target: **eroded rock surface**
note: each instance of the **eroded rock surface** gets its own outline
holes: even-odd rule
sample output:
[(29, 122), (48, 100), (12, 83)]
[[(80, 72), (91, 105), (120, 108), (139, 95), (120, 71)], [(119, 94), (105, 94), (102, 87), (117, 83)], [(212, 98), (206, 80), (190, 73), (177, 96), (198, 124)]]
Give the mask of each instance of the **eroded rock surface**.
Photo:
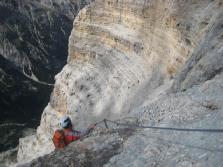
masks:
[[(7, 153), (3, 152), (9, 149), (13, 149), (13, 154), (16, 152), (14, 148), (18, 145), (19, 139), (23, 136), (23, 130), (27, 127), (37, 127), (43, 110), (48, 103), (53, 86), (48, 84), (54, 84), (54, 75), (59, 72), (66, 63), (68, 48), (68, 40), (72, 27), (73, 21), (79, 10), (89, 2), (89, 0), (62, 0), (53, 0), (1, 0), (0, 3), (0, 109), (1, 113), (0, 122), (1, 139), (0, 146), (0, 166), (4, 166), (4, 160), (11, 157), (4, 158)], [(5, 123), (12, 123), (16, 126), (5, 126)], [(26, 124), (21, 128), (20, 126), (16, 127), (18, 123)]]
[[(76, 127), (81, 127), (104, 118), (119, 119), (126, 117), (135, 117), (139, 119), (141, 124), (146, 125), (195, 128), (221, 128), (223, 124), (222, 119), (223, 88), (222, 83), (222, 62), (223, 58), (222, 41), (222, 27), (223, 11), (222, 0), (163, 1), (159, 0), (97, 0), (82, 10), (74, 21), (74, 26), (69, 41), (69, 55), (67, 64), (56, 77), (56, 84), (51, 99), (42, 116), (41, 122), (36, 135), (21, 139), (18, 160), (22, 162), (27, 161), (34, 157), (53, 151), (53, 146), (50, 138), (58, 125), (59, 118), (65, 114), (70, 115)], [(197, 133), (173, 132), (141, 130), (124, 142), (122, 151), (118, 156), (113, 156), (104, 166), (218, 166), (222, 165), (221, 158), (223, 153), (222, 133)]]
[[(54, 82), (54, 75), (59, 72), (66, 63), (68, 46), (68, 39), (72, 26), (73, 21), (78, 12), (88, 2), (84, 0), (78, 2), (75, 0), (56, 1), (44, 0), (25, 0), (21, 1), (11, 0), (2, 0), (0, 3), (0, 89), (0, 109), (2, 113), (2, 117), (0, 119), (0, 123), (5, 122), (20, 122), (32, 124), (36, 124), (40, 117), (40, 111), (42, 111), (46, 105), (52, 88), (48, 86), (48, 83), (53, 84)], [(34, 119), (31, 121), (28, 119)]]
[(98, 128), (95, 132), (86, 138), (85, 138), (80, 141), (74, 142), (64, 149), (59, 151), (56, 151), (48, 155), (39, 158), (24, 166), (28, 166), (52, 166), (52, 164), (59, 167), (62, 166), (67, 166), (71, 167), (80, 166), (101, 166), (107, 162), (108, 162), (111, 157), (118, 154), (122, 151), (124, 141), (133, 134), (134, 134), (135, 130), (130, 129), (126, 128), (116, 129), (110, 129)]

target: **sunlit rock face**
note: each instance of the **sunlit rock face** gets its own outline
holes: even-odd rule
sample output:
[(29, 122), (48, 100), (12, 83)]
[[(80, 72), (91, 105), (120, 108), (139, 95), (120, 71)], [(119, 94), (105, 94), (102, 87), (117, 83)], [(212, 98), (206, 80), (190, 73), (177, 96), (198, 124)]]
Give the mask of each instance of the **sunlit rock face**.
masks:
[[(219, 84), (222, 79), (217, 75), (221, 73), (223, 68), (222, 31), (223, 10), (221, 0), (195, 0), (185, 1), (169, 0), (165, 1), (159, 0), (97, 0), (82, 10), (74, 21), (74, 26), (69, 41), (69, 55), (67, 64), (56, 77), (56, 84), (49, 103), (44, 112), (36, 135), (21, 139), (18, 157), (19, 162), (27, 161), (36, 156), (51, 152), (54, 148), (51, 139), (53, 132), (58, 126), (58, 119), (65, 114), (70, 115), (77, 128), (85, 126), (90, 123), (106, 118), (115, 119), (131, 116), (138, 117), (143, 123), (168, 126), (174, 125), (189, 124), (197, 119), (200, 120), (209, 114), (209, 108), (206, 101), (200, 97), (211, 95), (205, 100), (210, 100), (212, 105), (218, 98), (216, 111), (222, 112), (221, 96), (213, 96), (218, 92), (223, 92)], [(165, 159), (164, 152), (160, 150), (159, 145), (152, 145), (153, 139), (142, 138), (140, 133), (130, 138), (124, 147), (121, 159), (116, 156), (106, 165), (111, 166), (124, 166), (128, 161), (131, 165), (135, 160), (130, 155), (137, 149), (144, 158), (141, 162), (135, 162), (136, 166), (142, 162), (146, 164), (148, 159), (151, 166), (158, 164), (159, 154)], [(193, 164), (197, 161), (189, 158), (178, 162), (172, 162), (176, 165)], [(184, 155), (176, 145), (176, 150), (170, 150), (169, 156), (173, 158), (174, 154)], [(211, 122), (206, 121), (193, 125), (205, 125), (205, 122), (210, 124), (217, 119), (217, 115)], [(213, 88), (211, 92), (206, 91), (205, 85)], [(178, 107), (185, 107), (185, 112), (181, 113)], [(212, 136), (217, 144), (219, 136)], [(188, 91), (185, 96), (178, 90)], [(162, 134), (157, 133), (156, 136), (163, 138)], [(180, 139), (180, 133), (173, 138)], [(198, 85), (195, 90), (191, 90), (194, 85)], [(143, 131), (146, 135), (150, 135), (149, 131)], [(197, 105), (205, 103), (203, 108)], [(191, 154), (191, 150), (187, 150), (186, 154)], [(201, 156), (202, 152), (198, 152), (196, 156)], [(141, 145), (136, 141), (141, 138)], [(198, 99), (195, 103), (190, 99)], [(196, 110), (202, 112), (197, 115)], [(218, 154), (218, 161), (222, 154)], [(207, 83), (209, 79), (215, 80)], [(176, 91), (179, 94), (171, 94)]]
[(2, 0), (0, 3), (0, 88), (0, 108), (2, 115), (0, 122), (24, 122), (32, 125), (36, 125), (40, 118), (41, 112), (46, 105), (52, 88), (44, 83), (54, 83), (54, 77), (62, 68), (66, 63), (68, 49), (68, 39), (72, 26), (73, 21), (78, 12), (88, 1), (66, 0), (62, 1), (56, 0), (25, 0), (21, 1), (11, 0)]
[[(10, 159), (10, 151), (3, 153), (4, 150), (13, 149), (13, 159), (17, 149), (14, 149), (19, 144), (19, 138), (25, 135), (23, 131), (26, 127), (36, 128), (39, 123), (42, 111), (46, 106), (50, 98), (50, 94), (54, 86), (47, 83), (54, 84), (54, 77), (62, 68), (66, 63), (68, 52), (68, 40), (72, 27), (73, 21), (79, 10), (89, 2), (89, 0), (52, 0), (1, 0), (0, 3), (0, 110), (1, 114), (0, 121), (0, 135), (2, 139), (0, 143), (0, 153), (5, 154), (4, 156), (0, 155), (0, 166), (9, 166), (4, 164), (4, 160)], [(24, 127), (19, 126), (19, 123), (25, 124)], [(14, 123), (13, 126), (6, 124), (8, 123)]]

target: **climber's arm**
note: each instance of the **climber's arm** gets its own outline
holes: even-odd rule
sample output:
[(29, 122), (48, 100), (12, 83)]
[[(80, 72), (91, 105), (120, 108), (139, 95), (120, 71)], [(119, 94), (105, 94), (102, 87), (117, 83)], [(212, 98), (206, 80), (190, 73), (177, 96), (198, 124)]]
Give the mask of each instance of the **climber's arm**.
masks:
[(83, 137), (89, 134), (91, 131), (92, 130), (94, 129), (96, 125), (94, 124), (93, 124), (86, 129), (82, 131), (81, 130), (80, 137)]

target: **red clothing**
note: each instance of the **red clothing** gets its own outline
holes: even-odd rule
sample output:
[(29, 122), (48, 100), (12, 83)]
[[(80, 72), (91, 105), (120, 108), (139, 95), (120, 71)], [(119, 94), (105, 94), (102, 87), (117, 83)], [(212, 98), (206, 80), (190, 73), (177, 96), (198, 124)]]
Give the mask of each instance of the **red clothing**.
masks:
[(71, 128), (67, 129), (64, 129), (64, 132), (66, 144), (70, 144), (72, 142), (81, 138), (81, 132), (80, 131), (76, 131)]

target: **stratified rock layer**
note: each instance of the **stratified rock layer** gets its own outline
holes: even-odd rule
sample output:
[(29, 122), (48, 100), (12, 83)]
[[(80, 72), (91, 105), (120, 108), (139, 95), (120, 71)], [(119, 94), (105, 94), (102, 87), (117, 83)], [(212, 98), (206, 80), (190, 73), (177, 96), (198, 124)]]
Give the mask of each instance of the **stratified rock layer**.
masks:
[(0, 119), (0, 123), (5, 122), (24, 122), (35, 126), (40, 118), (41, 111), (46, 105), (49, 99), (49, 95), (52, 90), (47, 83), (54, 83), (54, 75), (59, 72), (66, 63), (68, 48), (68, 40), (72, 26), (73, 21), (79, 10), (85, 5), (88, 0), (77, 1), (75, 0), (54, 1), (48, 0), (25, 0), (21, 1), (9, 0), (2, 0), (0, 3), (0, 89), (0, 108), (2, 116)]
[[(120, 1), (110, 0), (97, 0), (80, 12), (74, 22), (74, 28), (69, 39), (69, 55), (68, 62), (60, 74), (56, 75), (56, 84), (50, 102), (42, 115), (42, 119), (36, 135), (21, 139), (20, 150), (18, 156), (19, 161), (26, 161), (33, 157), (52, 151), (54, 146), (50, 140), (54, 129), (58, 127), (58, 119), (65, 114), (70, 115), (77, 128), (105, 118), (116, 119), (122, 117), (134, 116), (139, 118), (142, 124), (168, 126), (197, 127), (201, 128), (206, 127), (217, 128), (222, 126), (220, 119), (222, 115), (222, 71), (223, 67), (222, 32), (223, 9), (221, 0), (162, 1), (158, 0), (124, 0)], [(219, 164), (222, 156), (222, 145), (220, 138), (221, 134), (212, 134), (206, 138), (205, 134), (194, 134), (186, 141), (188, 134), (172, 133), (172, 137), (168, 137), (169, 133), (155, 132), (151, 140), (151, 131), (143, 130), (127, 140), (124, 145), (124, 149), (120, 156), (114, 156), (107, 166), (126, 166), (134, 164), (136, 166), (173, 166), (183, 166), (213, 164)], [(158, 142), (164, 139), (178, 141), (182, 140), (184, 136), (186, 145), (195, 148), (191, 149), (184, 148), (181, 144), (173, 143), (173, 150), (169, 150), (170, 146), (163, 146)], [(214, 161), (204, 158), (209, 157), (215, 157)], [(211, 139), (217, 145), (212, 146)], [(194, 146), (200, 142), (203, 146)], [(216, 153), (217, 146), (221, 147)], [(184, 94), (178, 90), (185, 90)], [(30, 155), (30, 149), (34, 151)]]
[[(30, 163), (26, 164), (26, 166), (52, 166), (52, 163), (54, 167), (67, 166), (71, 167), (82, 166), (101, 166), (107, 162), (108, 162), (111, 157), (118, 154), (122, 151), (123, 144), (126, 139), (134, 133), (135, 132), (131, 129), (125, 128), (121, 129), (112, 129), (114, 130), (102, 129), (97, 132), (95, 132), (89, 137), (77, 142), (78, 143), (73, 143), (64, 149), (62, 150), (58, 150), (48, 155), (47, 156), (48, 161), (45, 161), (45, 157), (41, 157), (35, 160)], [(68, 155), (67, 153), (69, 153), (69, 157)], [(59, 158), (55, 158), (55, 156), (57, 157)]]
[[(65, 65), (68, 53), (68, 40), (72, 27), (73, 21), (79, 10), (89, 2), (89, 0), (62, 0), (1, 0), (0, 3), (0, 109), (1, 113), (0, 122), (0, 135), (2, 139), (0, 143), (0, 166), (8, 166), (3, 164), (6, 159), (4, 154), (9, 155), (9, 151), (5, 154), (4, 151), (14, 148), (18, 145), (19, 140), (23, 135), (23, 129), (26, 127), (36, 128), (39, 123), (42, 111), (46, 106), (50, 98), (50, 94), (54, 86), (47, 83), (54, 84), (54, 75), (60, 71), (64, 65)], [(19, 127), (9, 126), (4, 123), (14, 123), (15, 126), (19, 123), (23, 123), (26, 125), (23, 128)], [(13, 149), (13, 156), (17, 151)]]

